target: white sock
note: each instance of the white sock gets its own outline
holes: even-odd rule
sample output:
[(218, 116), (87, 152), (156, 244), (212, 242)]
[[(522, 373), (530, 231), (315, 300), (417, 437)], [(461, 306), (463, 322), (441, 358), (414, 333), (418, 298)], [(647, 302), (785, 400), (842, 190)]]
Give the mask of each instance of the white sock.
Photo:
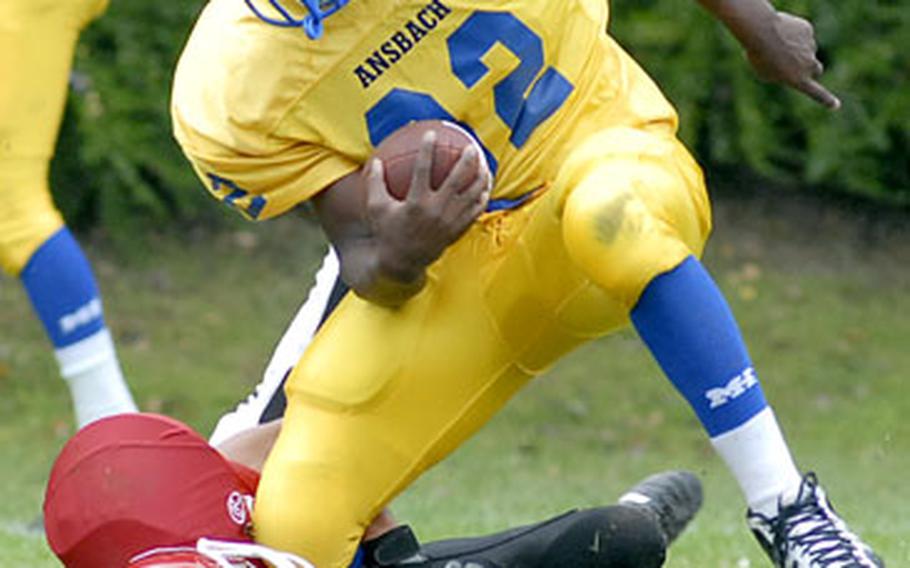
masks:
[(739, 484), (749, 506), (753, 510), (769, 517), (777, 516), (779, 498), (783, 497), (784, 502), (791, 501), (798, 492), (801, 478), (772, 410), (766, 408), (740, 427), (711, 439), (716, 451), (725, 462)]
[(79, 428), (97, 419), (111, 415), (136, 411), (137, 409), (124, 379), (109, 331), (105, 328), (100, 331), (76, 343), (55, 351), (61, 373), (69, 386), (74, 407), (77, 424)]

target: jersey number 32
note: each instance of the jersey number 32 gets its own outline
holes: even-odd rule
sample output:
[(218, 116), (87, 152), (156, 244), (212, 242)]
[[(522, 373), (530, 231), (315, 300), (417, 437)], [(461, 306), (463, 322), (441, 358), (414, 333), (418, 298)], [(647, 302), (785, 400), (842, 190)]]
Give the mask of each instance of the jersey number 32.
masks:
[[(551, 65), (540, 73), (544, 66), (544, 51), (541, 38), (510, 12), (479, 12), (472, 14), (447, 40), (449, 60), (453, 72), (466, 88), (472, 89), (490, 70), (480, 59), (497, 44), (501, 44), (515, 55), (520, 63), (513, 71), (494, 86), (494, 101), (496, 114), (510, 130), (510, 143), (520, 149), (540, 125), (561, 107), (573, 90), (573, 85)], [(427, 93), (395, 88), (368, 110), (365, 117), (371, 142), (374, 147), (394, 131), (414, 120), (442, 119), (457, 122), (472, 131), (471, 126), (457, 120), (431, 95)], [(497, 163), (495, 157), (484, 147), (491, 169), (495, 175)]]

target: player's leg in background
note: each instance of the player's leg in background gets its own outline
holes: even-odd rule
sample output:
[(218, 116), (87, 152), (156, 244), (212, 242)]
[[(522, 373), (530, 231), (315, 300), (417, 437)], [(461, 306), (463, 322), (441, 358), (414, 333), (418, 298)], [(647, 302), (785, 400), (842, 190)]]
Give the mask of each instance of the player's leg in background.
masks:
[[(782, 503), (793, 503), (799, 495), (814, 493), (812, 488), (806, 489), (772, 411), (766, 401), (736, 321), (716, 284), (698, 259), (710, 226), (709, 213), (700, 172), (685, 150), (670, 137), (663, 141), (651, 134), (624, 129), (603, 133), (577, 151), (567, 165), (569, 175), (576, 182), (568, 191), (564, 213), (564, 234), (569, 251), (599, 285), (619, 296), (629, 308), (633, 324), (670, 380), (687, 400), (710, 437), (714, 447), (739, 483), (751, 512), (765, 519), (776, 518)], [(829, 531), (826, 538), (791, 543), (806, 558), (822, 549), (857, 558), (865, 555), (864, 547), (833, 515), (821, 521)], [(804, 527), (795, 529), (794, 536), (809, 531)], [(818, 566), (807, 562), (795, 566)]]
[(100, 417), (136, 409), (124, 379), (111, 337), (104, 321), (100, 296), (90, 265), (53, 204), (48, 185), (48, 169), (63, 110), (73, 52), (80, 29), (104, 8), (106, 2), (95, 0), (54, 3), (8, 0), (0, 5), (0, 91), (0, 191), (4, 204), (0, 211), (0, 262), (5, 272), (21, 280), (54, 348), (61, 372), (71, 391), (77, 422), (80, 426)]

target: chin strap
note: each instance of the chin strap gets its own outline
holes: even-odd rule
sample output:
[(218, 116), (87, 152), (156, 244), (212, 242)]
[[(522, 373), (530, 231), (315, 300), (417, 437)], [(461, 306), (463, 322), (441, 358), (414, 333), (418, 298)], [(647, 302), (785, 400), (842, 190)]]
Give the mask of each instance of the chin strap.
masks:
[(391, 567), (409, 564), (422, 566), (426, 559), (420, 555), (420, 546), (416, 537), (408, 525), (401, 525), (377, 538), (363, 543), (364, 568), (372, 568)]
[(315, 568), (314, 565), (300, 557), (290, 553), (278, 551), (264, 546), (252, 543), (223, 541), (202, 538), (197, 541), (196, 549), (199, 553), (216, 562), (219, 568), (245, 568), (251, 565), (245, 561), (252, 559), (263, 560), (275, 568)]

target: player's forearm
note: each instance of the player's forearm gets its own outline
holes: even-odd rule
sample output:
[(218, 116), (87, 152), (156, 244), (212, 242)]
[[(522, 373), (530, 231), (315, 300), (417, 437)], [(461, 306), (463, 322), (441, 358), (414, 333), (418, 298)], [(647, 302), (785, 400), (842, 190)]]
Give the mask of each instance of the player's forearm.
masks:
[(748, 49), (752, 45), (760, 44), (766, 38), (767, 34), (774, 34), (773, 24), (777, 16), (777, 12), (772, 4), (765, 0), (698, 0), (701, 5), (709, 11), (726, 26), (742, 45)]
[(249, 428), (221, 442), (216, 448), (219, 452), (232, 461), (239, 463), (256, 471), (261, 471), (268, 455), (280, 431), (281, 419), (275, 421)]
[(357, 295), (368, 301), (385, 306), (397, 307), (419, 292), (424, 284), (426, 267), (434, 257), (431, 250), (419, 239), (412, 238), (400, 221), (387, 216), (371, 217), (366, 198), (367, 190), (358, 171), (340, 179), (313, 198), (314, 209), (323, 228), (339, 257), (341, 278)]
[(342, 280), (360, 297), (370, 302), (389, 307), (398, 307), (422, 290), (426, 279), (425, 273), (426, 265), (420, 261), (405, 258), (397, 251), (389, 250), (389, 244), (381, 240), (367, 238), (355, 243), (350, 243), (339, 250)]

